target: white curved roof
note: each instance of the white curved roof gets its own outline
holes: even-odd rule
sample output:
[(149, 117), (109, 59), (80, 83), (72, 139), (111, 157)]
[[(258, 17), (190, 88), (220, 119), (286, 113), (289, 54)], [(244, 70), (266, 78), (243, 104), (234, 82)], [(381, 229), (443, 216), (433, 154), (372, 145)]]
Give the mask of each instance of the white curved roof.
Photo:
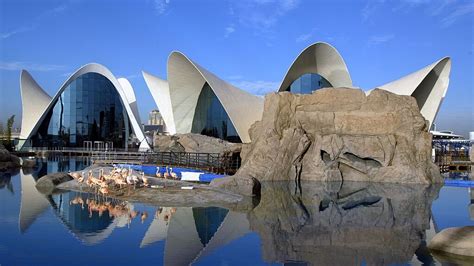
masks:
[(397, 80), (378, 87), (378, 88), (402, 95), (411, 95), (416, 99), (421, 113), (429, 122), (429, 129), (434, 121), (434, 120), (447, 91), (449, 83), (449, 78), (451, 67), (451, 60), (449, 57), (445, 57), (419, 70)]
[(22, 103), (22, 118), (20, 139), (27, 139), (29, 134), (37, 123), (41, 116), (45, 111), (52, 99), (37, 83), (30, 74), (30, 73), (25, 70), (22, 70), (20, 76), (20, 88)]
[(119, 82), (123, 89), (129, 105), (139, 125), (142, 125), (138, 109), (136, 97), (132, 86), (130, 82), (125, 78), (117, 78), (118, 82)]
[(302, 51), (294, 61), (288, 70), (280, 86), (278, 91), (284, 91), (297, 79), (304, 74), (309, 73), (313, 73), (318, 74), (325, 78), (334, 87), (352, 87), (352, 81), (346, 65), (343, 59), (337, 50), (332, 46), (323, 42), (318, 42), (309, 46)]
[(153, 98), (156, 103), (165, 123), (167, 129), (170, 134), (176, 134), (175, 122), (174, 120), (170, 94), (169, 86), (168, 82), (150, 74), (142, 70), (142, 74), (148, 87)]
[(171, 53), (168, 59), (168, 79), (170, 96), (176, 131), (178, 133), (187, 133), (191, 132), (193, 119), (199, 96), (204, 85), (207, 82), (219, 100), (229, 117), (241, 139), (245, 143), (251, 142), (248, 131), (253, 122), (261, 119), (263, 111), (263, 99), (239, 89), (227, 83), (197, 64), (192, 61), (183, 54), (175, 51)]
[[(95, 63), (91, 63), (81, 67), (68, 78), (60, 88), (54, 97), (49, 102), (46, 108), (42, 112), (34, 113), (23, 111), (23, 117), (30, 116), (21, 120), (27, 122), (26, 127), (22, 129), (21, 135), (28, 139), (29, 139), (34, 131), (35, 133), (48, 112), (54, 105), (58, 98), (68, 85), (80, 76), (87, 73), (98, 73), (105, 77), (113, 84), (120, 96), (122, 103), (126, 110), (132, 128), (136, 136), (141, 141), (140, 150), (148, 150), (150, 148), (143, 133), (140, 125), (130, 105), (125, 91), (131, 88), (131, 85), (127, 82), (130, 88), (124, 89), (120, 83), (110, 71), (105, 66)], [(41, 93), (39, 91), (40, 87), (31, 83), (26, 75), (24, 80), (22, 71), (21, 87), (22, 93), (23, 108), (31, 102), (36, 100), (33, 98), (29, 98)], [(38, 114), (39, 118), (35, 119)], [(28, 93), (24, 93), (25, 89)]]

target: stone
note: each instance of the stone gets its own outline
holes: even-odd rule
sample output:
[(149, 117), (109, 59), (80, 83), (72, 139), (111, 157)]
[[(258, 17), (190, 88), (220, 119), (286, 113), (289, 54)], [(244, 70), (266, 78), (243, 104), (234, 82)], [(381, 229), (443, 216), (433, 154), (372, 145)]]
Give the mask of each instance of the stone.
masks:
[(457, 227), (447, 228), (436, 234), (433, 238), (428, 245), (428, 249), (435, 251), (453, 254), (455, 255), (472, 257), (470, 261), (474, 263), (474, 226), (466, 226), (462, 227)]
[(231, 177), (227, 178), (217, 178), (212, 180), (210, 186), (219, 187), (225, 190), (230, 191), (242, 195), (251, 197), (260, 195), (260, 184), (257, 179), (253, 178), (244, 178)]
[(61, 172), (57, 172), (59, 173), (54, 173), (46, 175), (42, 177), (37, 181), (36, 186), (37, 190), (41, 193), (48, 195), (53, 193), (58, 185), (59, 185), (65, 182), (73, 180), (73, 178), (67, 173)]
[(155, 151), (166, 152), (188, 152), (211, 153), (227, 154), (232, 153), (240, 153), (241, 148), (241, 144), (228, 142), (224, 140), (199, 134), (188, 133), (186, 134), (164, 135), (156, 135), (154, 139), (154, 147)]
[[(294, 94), (287, 92), (266, 94), (262, 120), (253, 124), (249, 131), (251, 142), (242, 148), (242, 165), (233, 178), (255, 179), (260, 182), (271, 181), (300, 181), (304, 180), (337, 182), (352, 181), (424, 184), (440, 183), (444, 182), (437, 167), (431, 160), (431, 145), (432, 137), (427, 128), (427, 122), (421, 114), (415, 99), (410, 96), (402, 96), (378, 89), (372, 90), (368, 96), (361, 89), (345, 88), (324, 88), (309, 94)], [(218, 183), (227, 186), (238, 183), (221, 181)], [(245, 187), (242, 192), (249, 193), (249, 188)]]

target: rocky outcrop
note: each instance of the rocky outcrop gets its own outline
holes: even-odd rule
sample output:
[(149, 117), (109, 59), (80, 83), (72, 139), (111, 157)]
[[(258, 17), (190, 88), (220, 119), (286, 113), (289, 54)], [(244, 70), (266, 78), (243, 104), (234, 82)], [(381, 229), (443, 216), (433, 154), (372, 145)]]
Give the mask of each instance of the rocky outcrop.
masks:
[(21, 166), (19, 157), (16, 156), (11, 154), (10, 153), (8, 150), (7, 151), (1, 143), (0, 145), (0, 171), (5, 171), (8, 169), (14, 168), (18, 168)]
[(407, 185), (387, 183), (347, 182), (340, 184), (332, 182), (314, 182), (302, 181), (300, 185), (293, 182), (262, 182), (260, 202), (248, 215), (251, 230), (259, 234), (262, 245), (262, 254), (265, 261), (273, 263), (306, 262), (310, 265), (378, 265), (407, 264), (415, 256), (428, 260), (431, 258), (422, 255), (427, 253), (424, 237), (430, 227), (431, 205), (439, 192), (440, 186), (427, 186), (419, 184), (411, 184)]
[(162, 152), (190, 152), (209, 153), (230, 154), (235, 153), (239, 153), (241, 148), (241, 144), (228, 142), (221, 139), (216, 138), (198, 134), (188, 133), (187, 134), (163, 135), (156, 135), (154, 139), (154, 150)]
[(307, 95), (293, 94), (288, 92), (268, 94), (265, 100), (265, 106), (262, 120), (255, 123), (250, 130), (251, 144), (245, 146), (242, 151), (243, 163), (236, 175), (242, 178), (255, 178), (260, 181), (282, 180), (345, 181), (360, 181), (406, 183), (422, 183), (426, 184), (443, 182), (437, 166), (431, 162), (431, 135), (427, 129), (427, 124), (420, 112), (415, 99), (410, 96), (401, 96), (383, 90), (375, 89), (367, 96), (362, 90), (343, 88), (326, 88)]
[(430, 243), (428, 244), (428, 248), (436, 252), (443, 252), (452, 254), (456, 255), (465, 256), (471, 257), (471, 262), (474, 263), (474, 226), (466, 226), (464, 227), (458, 227), (448, 228), (443, 230), (434, 236)]
[(37, 190), (42, 193), (45, 194), (51, 194), (55, 191), (57, 186), (62, 183), (73, 180), (73, 178), (67, 173), (61, 172), (57, 172), (59, 173), (54, 173), (46, 175), (42, 177), (37, 181), (36, 186)]

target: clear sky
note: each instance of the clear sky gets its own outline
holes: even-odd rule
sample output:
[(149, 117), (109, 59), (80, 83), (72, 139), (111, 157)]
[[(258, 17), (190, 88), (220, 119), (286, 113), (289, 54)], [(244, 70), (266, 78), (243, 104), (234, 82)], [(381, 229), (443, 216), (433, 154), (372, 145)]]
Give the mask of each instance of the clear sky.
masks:
[(142, 121), (147, 121), (148, 112), (156, 107), (141, 75), (142, 69), (166, 80), (166, 59), (172, 50), (178, 50), (223, 79), (247, 91), (261, 95), (276, 90), (288, 68), (298, 54), (311, 43), (322, 41), (332, 44), (343, 56), (350, 72), (354, 85), (367, 90), (394, 80), (428, 65), (445, 56), (450, 56), (453, 61), (449, 89), (437, 118), (438, 129), (450, 129), (465, 135), (474, 129), (474, 42), (474, 1), (450, 0), (361, 1), (351, 0), (306, 1), (300, 0), (156, 0), (80, 1), (0, 0), (0, 120), (4, 122), (11, 113), (17, 115), (17, 126), (21, 120), (21, 102), (19, 86), (20, 69), (27, 69), (37, 81), (50, 95), (54, 95), (71, 73), (86, 63), (95, 62), (105, 65), (118, 77), (127, 77), (135, 89)]

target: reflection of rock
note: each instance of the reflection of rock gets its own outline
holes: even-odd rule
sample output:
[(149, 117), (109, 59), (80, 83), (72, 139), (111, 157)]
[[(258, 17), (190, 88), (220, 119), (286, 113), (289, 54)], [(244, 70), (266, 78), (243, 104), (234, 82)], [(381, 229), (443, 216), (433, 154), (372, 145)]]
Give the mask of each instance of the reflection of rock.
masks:
[(36, 166), (36, 159), (32, 158), (34, 159), (26, 158), (21, 158), (21, 162), (22, 168), (32, 168)]
[(471, 257), (471, 263), (474, 263), (474, 226), (467, 226), (463, 227), (458, 227), (448, 228), (443, 230), (434, 236), (434, 237), (428, 245), (428, 248), (433, 251), (449, 253), (455, 255), (466, 256)]
[(253, 177), (260, 181), (275, 180), (289, 180), (302, 179), (318, 181), (368, 181), (402, 183), (422, 183), (426, 184), (443, 182), (438, 168), (431, 161), (431, 136), (427, 129), (427, 125), (413, 97), (396, 95), (386, 91), (375, 89), (367, 97), (362, 90), (342, 88), (329, 88), (316, 91), (312, 94), (306, 95), (292, 94), (287, 92), (270, 94), (266, 96), (263, 116), (261, 121), (255, 123), (250, 130), (251, 144), (243, 148), (244, 160), (237, 174), (240, 178)]
[(13, 168), (17, 168), (21, 166), (19, 157), (18, 157), (15, 155), (10, 154), (10, 152), (4, 148), (4, 147), (1, 143), (0, 146), (0, 171), (5, 171), (8, 169)]
[(263, 182), (260, 204), (248, 214), (251, 229), (259, 234), (262, 240), (263, 257), (268, 262), (278, 262), (303, 261), (318, 265), (359, 265), (363, 263), (374, 265), (402, 263), (410, 261), (420, 245), (424, 232), (429, 226), (432, 201), (437, 197), (439, 189), (435, 187), (425, 188), (420, 185), (405, 186), (394, 184), (366, 183), (360, 182), (328, 183), (304, 182), (299, 189), (293, 182)]
[(156, 135), (154, 141), (156, 150), (166, 152), (170, 151), (177, 152), (188, 152), (211, 153), (235, 153), (240, 152), (241, 144), (237, 143), (232, 143), (225, 141), (221, 139), (211, 137), (199, 134), (188, 133), (186, 134), (178, 134), (170, 136), (160, 135)]

